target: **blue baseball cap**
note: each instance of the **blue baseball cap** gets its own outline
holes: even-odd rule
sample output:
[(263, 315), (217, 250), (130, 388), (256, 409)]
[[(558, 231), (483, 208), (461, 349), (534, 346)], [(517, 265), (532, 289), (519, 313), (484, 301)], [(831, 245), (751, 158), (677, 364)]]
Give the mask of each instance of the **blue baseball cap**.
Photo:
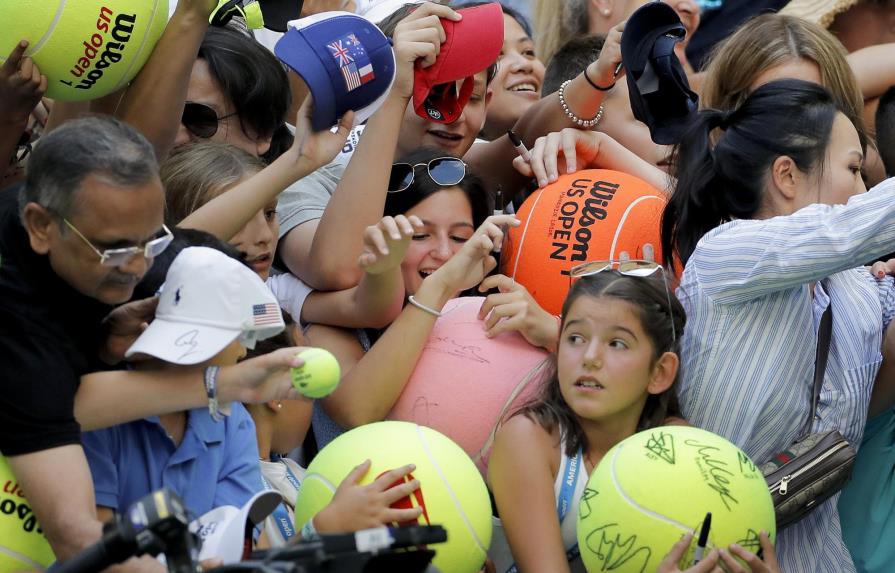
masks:
[(306, 82), (315, 103), (311, 124), (315, 131), (329, 129), (349, 110), (355, 110), (355, 125), (364, 122), (382, 105), (395, 79), (395, 57), (390, 41), (373, 23), (360, 16), (347, 12), (325, 12), (290, 22), (288, 30), (275, 46), (275, 55)]
[(622, 60), (625, 68), (631, 106), (634, 116), (649, 127), (652, 140), (658, 144), (674, 144), (678, 143), (692, 115), (696, 113), (698, 105), (698, 97), (690, 88), (686, 75), (674, 51), (676, 44), (683, 40), (686, 30), (673, 8), (663, 2), (649, 2), (635, 11), (628, 19), (621, 40)]

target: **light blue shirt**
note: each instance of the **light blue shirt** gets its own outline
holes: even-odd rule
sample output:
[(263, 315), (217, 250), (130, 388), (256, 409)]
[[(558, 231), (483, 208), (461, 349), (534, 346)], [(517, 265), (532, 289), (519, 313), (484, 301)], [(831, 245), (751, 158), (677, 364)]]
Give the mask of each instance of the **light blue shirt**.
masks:
[(152, 417), (105, 429), (83, 433), (82, 440), (93, 478), (97, 504), (121, 511), (152, 491), (166, 486), (180, 495), (189, 510), (198, 516), (222, 505), (243, 506), (256, 492), (264, 490), (261, 480), (255, 425), (242, 404), (232, 403), (232, 414), (221, 422), (213, 422), (206, 407), (188, 411), (188, 423), (180, 446), (176, 446), (159, 422), (158, 417)]
[[(682, 381), (680, 396), (683, 413), (690, 422), (728, 438), (760, 464), (788, 446), (799, 436), (809, 416), (819, 319), (830, 303), (833, 311), (831, 348), (813, 431), (837, 429), (856, 447), (861, 443), (872, 386), (881, 361), (882, 335), (895, 313), (895, 293), (891, 277), (877, 282), (861, 264), (891, 252), (895, 243), (895, 180), (890, 179), (841, 206), (811, 205), (789, 216), (760, 220), (736, 220), (706, 233), (687, 264), (678, 293), (689, 317), (682, 341)], [(855, 568), (842, 539), (836, 495), (778, 537), (778, 554), (784, 572), (852, 572)], [(818, 281), (812, 298), (809, 284)]]

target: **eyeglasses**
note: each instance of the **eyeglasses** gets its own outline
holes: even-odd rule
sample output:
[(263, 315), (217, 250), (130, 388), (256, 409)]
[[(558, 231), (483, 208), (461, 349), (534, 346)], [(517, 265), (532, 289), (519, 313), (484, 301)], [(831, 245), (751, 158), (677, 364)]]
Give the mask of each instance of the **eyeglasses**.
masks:
[(676, 332), (672, 310), (670, 291), (666, 274), (663, 265), (652, 261), (632, 259), (630, 260), (600, 260), (588, 262), (572, 267), (569, 272), (570, 288), (573, 278), (582, 278), (595, 275), (603, 271), (615, 270), (626, 276), (646, 278), (661, 270), (667, 301), (668, 311), (671, 323), (673, 341), (676, 341)]
[(208, 139), (215, 135), (222, 120), (238, 114), (235, 112), (219, 117), (213, 108), (205, 104), (194, 102), (186, 102), (182, 113), (181, 124), (189, 131), (199, 138)]
[(92, 242), (88, 239), (71, 223), (63, 217), (62, 221), (100, 257), (100, 263), (105, 266), (116, 267), (125, 265), (137, 255), (142, 253), (145, 258), (152, 259), (161, 254), (173, 240), (173, 233), (164, 225), (162, 226), (163, 236), (148, 241), (142, 246), (134, 246), (130, 247), (100, 250), (95, 247)]
[(404, 191), (410, 187), (414, 180), (416, 167), (426, 166), (429, 177), (437, 184), (441, 186), (451, 186), (459, 184), (464, 178), (466, 174), (466, 164), (460, 159), (452, 157), (442, 157), (428, 161), (430, 162), (412, 165), (408, 163), (397, 163), (393, 164), (389, 181), (388, 192), (393, 193)]

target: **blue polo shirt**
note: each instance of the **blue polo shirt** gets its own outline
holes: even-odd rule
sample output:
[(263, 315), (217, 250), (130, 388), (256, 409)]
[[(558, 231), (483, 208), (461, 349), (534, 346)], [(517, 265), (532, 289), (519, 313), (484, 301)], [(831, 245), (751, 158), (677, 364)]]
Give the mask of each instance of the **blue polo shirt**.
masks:
[(122, 511), (147, 494), (163, 487), (168, 487), (182, 497), (188, 509), (198, 516), (222, 505), (242, 506), (256, 493), (262, 490), (255, 426), (244, 406), (233, 402), (231, 415), (220, 422), (213, 422), (206, 407), (190, 410), (183, 439), (179, 447), (168, 437), (156, 416), (109, 428), (83, 433), (82, 440), (93, 478), (97, 505)]

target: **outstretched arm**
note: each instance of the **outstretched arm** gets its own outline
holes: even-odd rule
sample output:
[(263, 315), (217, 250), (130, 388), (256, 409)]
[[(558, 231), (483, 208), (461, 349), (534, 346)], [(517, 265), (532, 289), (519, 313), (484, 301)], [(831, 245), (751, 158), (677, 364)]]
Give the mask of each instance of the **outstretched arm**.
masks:
[(187, 93), (192, 67), (197, 57), (200, 44), (208, 27), (208, 19), (212, 9), (217, 5), (217, 0), (180, 0), (174, 13), (148, 60), (126, 91), (117, 110), (116, 115), (139, 130), (153, 145), (159, 160), (164, 160), (174, 143)]
[(237, 234), (253, 216), (291, 184), (331, 161), (343, 146), (353, 119), (353, 111), (342, 116), (336, 132), (327, 131), (311, 132), (309, 116), (310, 105), (307, 101), (297, 118), (296, 136), (292, 147), (267, 167), (249, 179), (209, 201), (178, 224), (179, 227), (199, 229), (208, 232), (225, 241)]
[(308, 256), (308, 265), (303, 268), (301, 276), (317, 289), (328, 290), (350, 288), (358, 283), (362, 274), (354, 262), (363, 250), (363, 233), (365, 228), (378, 222), (383, 213), (389, 177), (402, 120), (413, 90), (414, 63), (422, 57), (424, 66), (433, 64), (445, 35), (439, 18), (456, 20), (461, 17), (447, 6), (425, 3), (399, 23), (394, 33), (394, 47), (397, 67), (395, 82), (383, 106), (372, 116), (346, 169), (316, 228)]
[[(345, 372), (336, 391), (322, 402), (327, 412), (338, 424), (349, 428), (384, 419), (401, 393), (426, 343), (437, 316), (409, 303), (372, 348)], [(518, 220), (511, 216), (503, 215), (489, 218), (451, 259), (424, 280), (414, 296), (416, 302), (437, 312), (460, 291), (478, 284), (497, 263), (490, 254), (495, 244), (503, 238), (499, 225), (518, 225)], [(312, 343), (317, 344), (319, 340), (312, 338)]]
[[(599, 86), (610, 86), (620, 79), (615, 73), (621, 62), (620, 40), (625, 25), (623, 21), (609, 32), (598, 60), (589, 64), (586, 71), (573, 78), (564, 91), (564, 98), (570, 110), (580, 118), (589, 119), (597, 115), (606, 93), (595, 89), (586, 78), (585, 74)], [(512, 162), (517, 155), (508, 137), (505, 135), (489, 143), (474, 145), (463, 158), (486, 182), (491, 190), (496, 190), (496, 186), (500, 184), (506, 196), (510, 197), (526, 185), (528, 178), (513, 169)], [(538, 137), (570, 127), (574, 125), (562, 109), (557, 92), (546, 96), (531, 106), (512, 129), (530, 148)]]

